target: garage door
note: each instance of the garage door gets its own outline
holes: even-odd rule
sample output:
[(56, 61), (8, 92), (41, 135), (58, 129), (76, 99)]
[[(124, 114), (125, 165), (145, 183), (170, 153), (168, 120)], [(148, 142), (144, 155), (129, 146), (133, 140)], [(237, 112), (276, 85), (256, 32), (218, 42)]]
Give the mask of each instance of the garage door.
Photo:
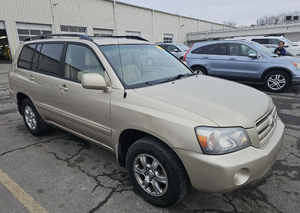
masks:
[(24, 39), (30, 36), (34, 36), (46, 34), (50, 34), (52, 33), (52, 29), (51, 25), (37, 24), (19, 23), (17, 23), (17, 28), (19, 40), (20, 42), (24, 41)]
[(0, 63), (2, 62), (6, 62), (11, 61), (11, 54), (9, 45), (6, 31), (5, 27), (4, 22), (0, 21)]
[(96, 37), (111, 36), (113, 35), (113, 30), (107, 29), (96, 29), (94, 28), (93, 30), (95, 38)]

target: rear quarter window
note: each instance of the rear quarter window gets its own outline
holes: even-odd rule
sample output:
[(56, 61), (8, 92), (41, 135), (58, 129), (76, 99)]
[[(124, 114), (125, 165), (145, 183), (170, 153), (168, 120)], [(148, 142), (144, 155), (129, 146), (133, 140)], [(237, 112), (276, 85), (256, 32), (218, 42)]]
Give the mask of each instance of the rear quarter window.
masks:
[(205, 54), (206, 48), (208, 46), (203, 46), (198, 48), (197, 48), (192, 51), (191, 54)]
[(32, 44), (28, 45), (25, 45), (22, 50), (17, 64), (19, 68), (28, 69), (30, 69), (33, 55), (35, 50), (36, 44)]

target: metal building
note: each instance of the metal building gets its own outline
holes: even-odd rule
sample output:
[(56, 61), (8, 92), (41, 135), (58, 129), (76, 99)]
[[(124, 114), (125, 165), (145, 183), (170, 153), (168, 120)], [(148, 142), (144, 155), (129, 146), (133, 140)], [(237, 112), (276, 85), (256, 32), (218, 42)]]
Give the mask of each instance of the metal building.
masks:
[(213, 30), (193, 32), (187, 33), (187, 39), (188, 45), (192, 45), (194, 43), (209, 40), (222, 40), (228, 38), (242, 36), (283, 36), (287, 38), (292, 41), (296, 42), (300, 41), (300, 23), (296, 22), (297, 23), (287, 23), (280, 25), (272, 25), (256, 27), (235, 28), (227, 29)]
[(17, 47), (26, 37), (30, 36), (53, 33), (62, 33), (66, 32), (77, 33), (84, 33), (90, 36), (121, 35), (137, 35), (145, 38), (153, 42), (171, 42), (186, 43), (186, 34), (189, 32), (223, 29), (228, 27), (215, 23), (154, 10), (147, 8), (132, 5), (116, 1), (106, 0), (15, 0), (0, 0), (0, 52), (0, 60), (10, 60), (14, 54)]

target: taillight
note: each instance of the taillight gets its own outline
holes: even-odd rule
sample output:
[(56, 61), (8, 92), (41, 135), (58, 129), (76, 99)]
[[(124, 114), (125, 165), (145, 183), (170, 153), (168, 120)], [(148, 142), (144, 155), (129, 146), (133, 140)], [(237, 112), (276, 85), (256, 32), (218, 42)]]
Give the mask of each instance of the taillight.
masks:
[(194, 45), (194, 43), (186, 53), (185, 53), (183, 61), (186, 61), (186, 56), (187, 54), (193, 46)]

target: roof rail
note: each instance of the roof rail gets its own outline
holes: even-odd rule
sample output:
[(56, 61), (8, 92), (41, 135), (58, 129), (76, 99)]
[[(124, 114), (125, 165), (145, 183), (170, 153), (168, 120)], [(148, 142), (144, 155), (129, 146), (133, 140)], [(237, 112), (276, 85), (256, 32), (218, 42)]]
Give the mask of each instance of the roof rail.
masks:
[(53, 37), (55, 36), (59, 37), (60, 36), (75, 37), (79, 37), (81, 39), (92, 41), (94, 40), (90, 37), (84, 34), (43, 34), (45, 35), (37, 36), (33, 36), (25, 38), (24, 42), (25, 41), (29, 41), (34, 40), (45, 39), (49, 37)]
[[(111, 35), (113, 36), (103, 36), (102, 38), (107, 38), (105, 37), (112, 38), (124, 38), (129, 39), (140, 40), (150, 42), (150, 41), (143, 38), (139, 36), (128, 35), (124, 36), (115, 36)], [(97, 38), (101, 38), (102, 37), (95, 37)]]

